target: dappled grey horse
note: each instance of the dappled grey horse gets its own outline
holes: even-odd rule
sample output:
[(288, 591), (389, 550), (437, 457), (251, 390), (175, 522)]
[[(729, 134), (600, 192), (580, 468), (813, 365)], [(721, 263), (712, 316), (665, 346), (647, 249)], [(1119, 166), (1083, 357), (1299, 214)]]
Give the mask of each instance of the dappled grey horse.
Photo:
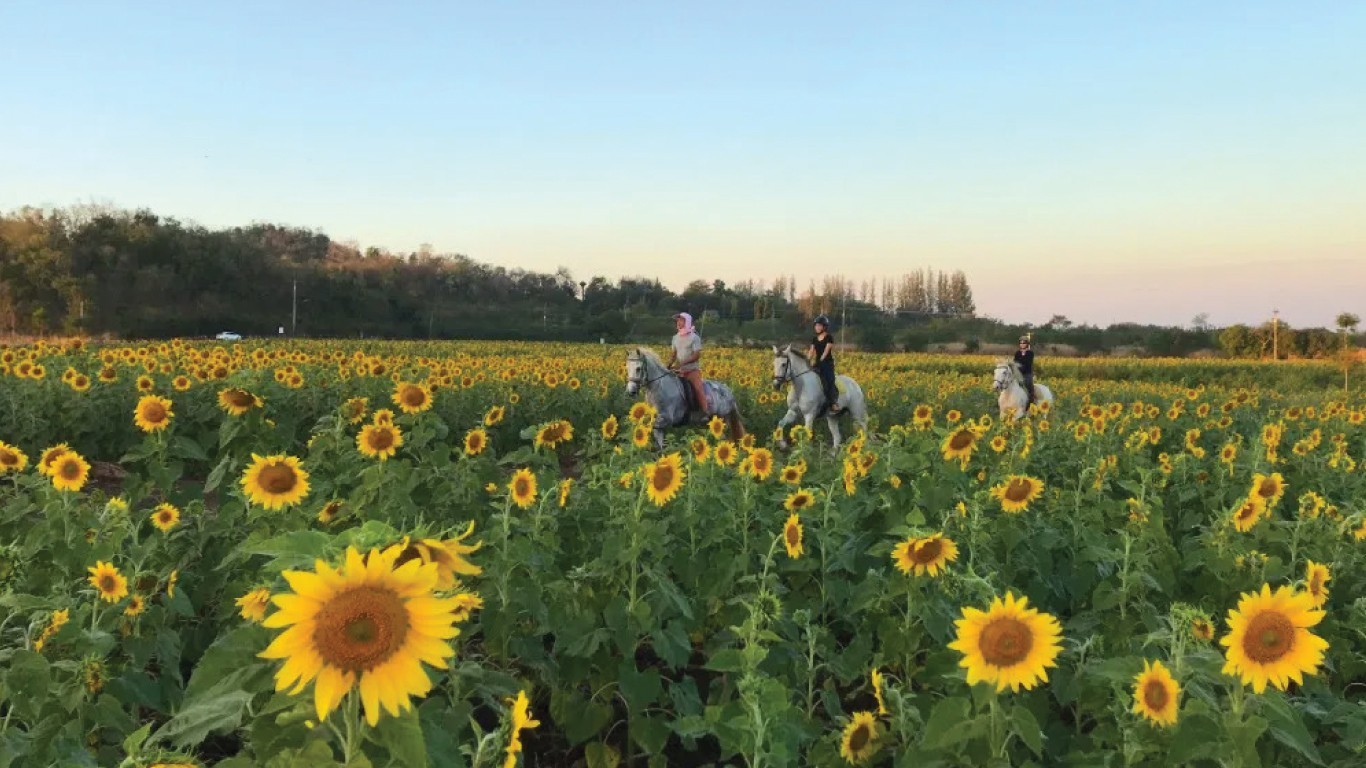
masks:
[[(634, 397), (643, 388), (646, 400), (657, 412), (653, 433), (656, 447), (662, 450), (664, 446), (664, 429), (682, 426), (688, 421), (689, 413), (685, 389), (688, 385), (674, 372), (669, 369), (653, 351), (638, 347), (628, 353), (626, 366), (627, 394)], [(731, 389), (724, 384), (704, 379), (703, 384), (711, 414), (722, 417), (728, 424), (731, 440), (739, 440), (745, 433), (736, 401)]]
[[(780, 447), (787, 448), (786, 427), (802, 419), (808, 432), (825, 405), (825, 395), (820, 378), (802, 353), (794, 351), (790, 344), (783, 348), (773, 347), (773, 387), (779, 389), (790, 382), (791, 386), (787, 400), (788, 410), (778, 424), (784, 433), (779, 442)], [(845, 414), (852, 416), (859, 428), (866, 431), (868, 415), (866, 399), (861, 387), (850, 377), (838, 374), (836, 381), (838, 393), (837, 403), (842, 410), (839, 416), (826, 413), (826, 421), (832, 436), (834, 447), (838, 448), (843, 443), (838, 419)]]

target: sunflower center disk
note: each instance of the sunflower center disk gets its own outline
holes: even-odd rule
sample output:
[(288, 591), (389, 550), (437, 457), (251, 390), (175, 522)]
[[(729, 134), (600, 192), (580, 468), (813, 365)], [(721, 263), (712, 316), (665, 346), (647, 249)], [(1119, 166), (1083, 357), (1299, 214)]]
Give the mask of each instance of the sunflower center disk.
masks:
[(74, 481), (79, 477), (80, 471), (79, 465), (73, 461), (64, 463), (61, 467), (61, 474), (64, 479)]
[(388, 449), (392, 446), (394, 441), (392, 433), (387, 429), (379, 429), (371, 432), (369, 441), (371, 448), (377, 451), (383, 451)]
[(319, 611), (313, 637), (315, 646), (326, 663), (354, 673), (368, 670), (388, 660), (402, 647), (409, 628), (409, 619), (403, 600), (391, 590), (378, 587), (361, 587), (334, 597)]
[(942, 542), (936, 539), (924, 542), (913, 551), (913, 559), (919, 563), (930, 563), (935, 561), (941, 554), (943, 547)]
[(1277, 612), (1268, 611), (1254, 616), (1247, 626), (1243, 646), (1245, 654), (1255, 662), (1263, 664), (1277, 661), (1290, 652), (1293, 646), (1295, 628), (1287, 617)]
[(787, 543), (793, 546), (797, 545), (799, 542), (799, 532), (795, 525), (787, 527), (785, 534)]
[(667, 467), (658, 467), (653, 476), (653, 484), (656, 490), (663, 492), (667, 490), (671, 485), (673, 480), (673, 473), (671, 468)]
[(115, 589), (115, 581), (111, 575), (104, 575), (100, 577), (99, 584), (99, 589), (103, 592), (113, 592)]
[(1165, 685), (1161, 682), (1157, 680), (1151, 680), (1146, 685), (1144, 691), (1144, 696), (1145, 702), (1151, 709), (1160, 711), (1165, 708), (1168, 702), (1168, 693)]
[(272, 464), (261, 470), (259, 477), (259, 485), (270, 494), (282, 494), (293, 490), (297, 482), (297, 478), (293, 469), (285, 464)]
[(950, 449), (956, 451), (962, 450), (973, 444), (974, 440), (972, 433), (967, 430), (960, 430), (955, 433), (950, 442)]
[(149, 422), (153, 423), (157, 423), (165, 419), (166, 415), (165, 408), (158, 403), (148, 403), (144, 408), (144, 419)]
[(987, 663), (999, 667), (1010, 667), (1023, 661), (1028, 655), (1032, 647), (1033, 639), (1030, 628), (1015, 618), (1000, 618), (985, 626), (981, 633), (980, 642), (982, 656)]
[(238, 408), (245, 408), (252, 404), (251, 398), (244, 390), (229, 390), (226, 397), (231, 405)]
[(1028, 482), (1020, 480), (1014, 480), (1008, 486), (1005, 493), (1006, 498), (1013, 502), (1021, 502), (1028, 498), (1030, 492), (1032, 487)]

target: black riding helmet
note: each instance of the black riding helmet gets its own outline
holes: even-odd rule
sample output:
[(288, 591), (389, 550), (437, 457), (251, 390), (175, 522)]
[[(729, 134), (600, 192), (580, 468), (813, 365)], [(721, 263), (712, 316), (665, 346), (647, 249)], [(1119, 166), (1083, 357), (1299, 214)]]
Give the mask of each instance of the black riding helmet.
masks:
[(814, 319), (813, 324), (821, 325), (828, 329), (830, 326), (830, 322), (827, 316), (822, 314), (818, 316)]

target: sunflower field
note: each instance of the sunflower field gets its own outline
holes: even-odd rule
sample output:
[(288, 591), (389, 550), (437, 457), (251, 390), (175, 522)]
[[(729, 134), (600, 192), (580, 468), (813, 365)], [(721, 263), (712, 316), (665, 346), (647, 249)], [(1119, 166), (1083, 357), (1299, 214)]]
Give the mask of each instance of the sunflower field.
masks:
[(786, 408), (766, 351), (708, 350), (705, 372), (735, 389), (749, 434), (733, 437), (718, 423), (670, 431), (666, 451), (649, 448), (650, 407), (624, 396), (625, 348), (507, 343), (193, 342), (94, 345), (77, 340), (0, 348), (0, 768), (8, 766), (479, 766), (1352, 766), (1366, 761), (1366, 397), (1323, 386), (1279, 386), (1296, 365), (1159, 361), (1042, 363), (1040, 376), (1058, 400), (1015, 423), (997, 418), (990, 358), (845, 354), (840, 366), (869, 392), (873, 422), (836, 452), (820, 422), (814, 435), (797, 426), (784, 452), (772, 430)]

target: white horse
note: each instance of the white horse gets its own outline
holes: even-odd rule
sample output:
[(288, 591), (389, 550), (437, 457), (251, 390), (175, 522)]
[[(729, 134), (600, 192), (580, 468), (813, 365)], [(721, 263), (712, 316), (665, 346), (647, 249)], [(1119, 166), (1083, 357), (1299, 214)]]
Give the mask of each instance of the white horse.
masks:
[[(787, 447), (786, 428), (801, 418), (809, 432), (825, 403), (825, 395), (819, 375), (811, 366), (804, 355), (795, 351), (790, 344), (783, 348), (773, 347), (773, 387), (780, 390), (787, 383), (792, 384), (787, 399), (788, 410), (778, 424), (784, 433), (778, 444), (782, 449)], [(837, 403), (842, 410), (839, 415), (826, 414), (826, 421), (832, 436), (834, 447), (838, 448), (843, 443), (838, 418), (845, 414), (851, 414), (859, 428), (866, 431), (868, 415), (866, 399), (860, 386), (851, 377), (840, 375), (836, 377), (838, 393)]]
[[(1023, 382), (1023, 376), (1015, 360), (1002, 359), (997, 362), (994, 378), (993, 389), (999, 393), (998, 398), (999, 416), (1004, 419), (1011, 412), (1017, 420), (1027, 415), (1028, 399)], [(1035, 382), (1035, 406), (1045, 403), (1053, 404), (1054, 399), (1052, 392), (1048, 387)]]
[[(653, 432), (656, 448), (664, 450), (664, 429), (686, 425), (691, 415), (700, 415), (700, 411), (690, 412), (685, 388), (690, 386), (666, 366), (653, 351), (638, 347), (628, 352), (626, 368), (627, 382), (626, 393), (634, 398), (643, 388), (647, 402), (657, 411)], [(704, 379), (703, 386), (708, 400), (709, 412), (725, 419), (728, 425), (731, 439), (738, 441), (744, 434), (744, 428), (736, 400), (730, 388), (724, 384)]]

